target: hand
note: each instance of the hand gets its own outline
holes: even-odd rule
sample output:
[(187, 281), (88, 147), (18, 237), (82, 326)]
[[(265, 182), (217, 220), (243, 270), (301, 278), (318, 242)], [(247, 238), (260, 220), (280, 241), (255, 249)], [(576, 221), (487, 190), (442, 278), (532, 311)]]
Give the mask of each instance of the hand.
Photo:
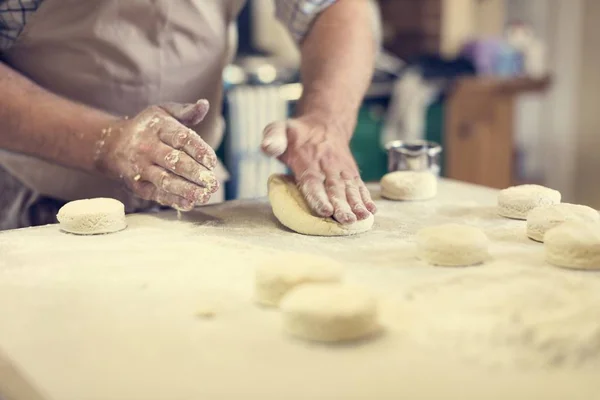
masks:
[(305, 116), (299, 118), (271, 124), (265, 129), (262, 148), (265, 153), (279, 159), (290, 167), (296, 178), (298, 186), (309, 206), (317, 216), (332, 217), (342, 224), (350, 224), (367, 218), (372, 213), (376, 213), (376, 207), (371, 198), (370, 193), (361, 179), (358, 169), (349, 148), (349, 135), (345, 134), (341, 127), (325, 122), (324, 118)]
[(161, 106), (152, 106), (144, 110), (132, 119), (121, 119), (103, 131), (103, 137), (97, 145), (96, 159), (99, 169), (111, 177), (121, 179), (139, 197), (184, 211), (189, 211), (197, 204), (205, 204), (218, 189), (219, 184), (213, 172), (217, 162), (217, 158), (212, 148), (206, 144), (198, 134), (184, 125), (192, 126), (201, 122), (207, 114), (209, 107), (208, 101), (202, 99), (195, 104), (176, 104), (172, 103)]

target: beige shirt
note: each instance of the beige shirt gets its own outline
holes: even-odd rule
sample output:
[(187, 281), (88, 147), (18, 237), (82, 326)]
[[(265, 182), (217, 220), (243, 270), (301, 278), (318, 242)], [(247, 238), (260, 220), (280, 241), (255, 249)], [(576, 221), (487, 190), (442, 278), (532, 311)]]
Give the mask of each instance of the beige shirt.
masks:
[[(218, 148), (225, 128), (221, 117), (222, 89), (221, 73), (235, 53), (232, 25), (246, 0), (28, 0), (19, 0), (19, 4), (27, 3), (39, 5), (36, 11), (27, 15), (27, 20), (15, 41), (1, 53), (5, 62), (44, 88), (70, 99), (119, 115), (135, 115), (148, 106), (165, 102), (189, 103), (206, 97), (211, 104), (211, 109), (205, 120), (194, 128), (212, 148)], [(132, 210), (142, 204), (116, 182), (23, 155), (0, 151), (0, 164), (27, 186), (44, 195), (65, 200), (101, 196), (119, 198)], [(288, 23), (288, 27), (297, 40), (301, 40), (314, 17), (336, 0), (276, 0), (278, 16)], [(220, 165), (217, 170), (218, 179), (227, 178), (225, 169)], [(14, 0), (0, 0), (0, 19), (3, 5)]]

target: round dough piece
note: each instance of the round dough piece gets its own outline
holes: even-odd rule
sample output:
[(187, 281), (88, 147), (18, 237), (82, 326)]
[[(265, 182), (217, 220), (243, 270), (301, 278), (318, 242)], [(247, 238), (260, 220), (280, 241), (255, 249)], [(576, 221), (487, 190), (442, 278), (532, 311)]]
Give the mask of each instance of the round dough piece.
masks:
[(379, 329), (377, 303), (374, 297), (364, 289), (336, 284), (306, 284), (295, 289), (285, 296), (281, 304), (284, 331), (293, 336), (303, 339), (324, 342), (337, 342), (361, 339), (374, 333)]
[(528, 184), (524, 185), (514, 186), (500, 191), (498, 198), (498, 214), (504, 217), (515, 219), (526, 220), (529, 212), (533, 209), (540, 206), (558, 204), (561, 200), (561, 193), (555, 190), (539, 185)]
[(96, 198), (94, 199), (88, 199), (72, 201), (64, 205), (58, 212), (57, 217), (60, 224), (60, 229), (66, 232), (81, 235), (90, 235), (112, 233), (120, 231), (127, 227), (125, 216), (125, 211), (124, 204), (117, 200), (109, 198)]
[(423, 260), (431, 264), (441, 266), (467, 266), (479, 264), (485, 261), (489, 256), (488, 250), (489, 240), (483, 231), (477, 228), (473, 227), (455, 224), (447, 224), (420, 229), (416, 236), (418, 257)]
[(337, 282), (341, 281), (343, 273), (343, 266), (334, 260), (324, 257), (291, 253), (275, 257), (271, 259), (257, 268), (255, 278), (255, 301), (260, 304), (266, 306), (277, 307), (282, 299), (288, 291), (301, 284), (319, 282)]
[(574, 269), (600, 270), (600, 223), (595, 222), (569, 221), (549, 230), (544, 237), (544, 245), (546, 253), (546, 261), (556, 266)]
[(374, 216), (370, 215), (367, 219), (348, 225), (341, 224), (331, 218), (325, 218), (314, 216), (292, 178), (288, 176), (275, 174), (271, 176), (268, 181), (268, 193), (273, 212), (275, 216), (281, 224), (294, 231), (301, 234), (317, 236), (343, 236), (356, 234), (366, 232), (372, 228), (374, 221)]
[(437, 193), (437, 177), (432, 173), (428, 171), (397, 171), (386, 174), (381, 180), (381, 193), (382, 197), (393, 200), (427, 200), (435, 197)]
[(539, 242), (543, 242), (545, 233), (552, 228), (557, 226), (567, 221), (582, 221), (595, 222), (600, 221), (600, 215), (597, 211), (590, 207), (566, 203), (561, 203), (553, 205), (537, 207), (530, 212), (527, 217), (527, 233), (528, 237)]

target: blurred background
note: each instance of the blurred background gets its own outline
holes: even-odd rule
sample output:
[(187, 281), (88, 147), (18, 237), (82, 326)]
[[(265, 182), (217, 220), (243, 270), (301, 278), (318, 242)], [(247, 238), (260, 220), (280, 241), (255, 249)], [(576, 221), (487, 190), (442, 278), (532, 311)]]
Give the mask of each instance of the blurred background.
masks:
[[(539, 183), (560, 190), (565, 201), (581, 203), (600, 208), (600, 185), (595, 182), (600, 170), (600, 132), (600, 112), (596, 111), (600, 87), (600, 0), (371, 0), (383, 46), (371, 87), (364, 101), (351, 147), (365, 181), (377, 181), (386, 171), (385, 144), (393, 140), (425, 139), (442, 143), (443, 149), (441, 176), (497, 188), (523, 183)], [(232, 40), (238, 40), (238, 55), (234, 63), (226, 68), (223, 79), (226, 89), (224, 113), (228, 128), (225, 142), (219, 151), (231, 173), (227, 188), (228, 199), (258, 197), (266, 194), (265, 182), (268, 174), (285, 170), (280, 164), (261, 155), (258, 147), (265, 124), (290, 115), (302, 91), (298, 78), (299, 54), (285, 29), (275, 20), (272, 0), (250, 0), (239, 19)]]

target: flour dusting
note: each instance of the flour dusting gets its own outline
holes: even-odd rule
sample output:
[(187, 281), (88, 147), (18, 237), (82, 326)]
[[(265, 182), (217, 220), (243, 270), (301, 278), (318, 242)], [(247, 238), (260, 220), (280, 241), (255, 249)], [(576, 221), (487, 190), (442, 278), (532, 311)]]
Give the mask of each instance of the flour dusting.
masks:
[(516, 366), (530, 368), (582, 367), (588, 365), (600, 366), (600, 293), (596, 285), (592, 285), (584, 275), (559, 273), (553, 270), (521, 270), (510, 265), (495, 269), (481, 269), (415, 286), (405, 293), (402, 307), (414, 317), (414, 326), (408, 329), (420, 345), (434, 348), (441, 353), (459, 353), (467, 361), (490, 367), (511, 367)]

